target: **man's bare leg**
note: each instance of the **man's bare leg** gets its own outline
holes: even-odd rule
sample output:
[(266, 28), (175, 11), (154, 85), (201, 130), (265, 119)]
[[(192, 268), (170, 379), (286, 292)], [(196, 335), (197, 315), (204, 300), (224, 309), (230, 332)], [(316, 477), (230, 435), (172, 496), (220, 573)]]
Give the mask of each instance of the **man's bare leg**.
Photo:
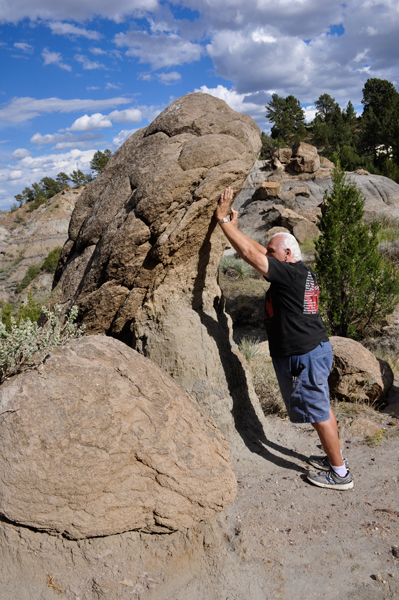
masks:
[(330, 417), (327, 421), (316, 423), (312, 423), (312, 425), (318, 433), (321, 443), (326, 453), (331, 465), (339, 467), (344, 465), (340, 448), (337, 424), (333, 411), (330, 408)]

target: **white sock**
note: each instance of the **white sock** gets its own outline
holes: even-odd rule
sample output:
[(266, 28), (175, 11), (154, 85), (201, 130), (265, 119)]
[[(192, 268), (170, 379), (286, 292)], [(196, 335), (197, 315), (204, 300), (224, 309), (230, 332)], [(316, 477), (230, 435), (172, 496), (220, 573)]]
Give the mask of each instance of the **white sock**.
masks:
[(347, 473), (347, 469), (345, 465), (339, 466), (335, 466), (331, 465), (331, 468), (341, 477), (345, 477)]

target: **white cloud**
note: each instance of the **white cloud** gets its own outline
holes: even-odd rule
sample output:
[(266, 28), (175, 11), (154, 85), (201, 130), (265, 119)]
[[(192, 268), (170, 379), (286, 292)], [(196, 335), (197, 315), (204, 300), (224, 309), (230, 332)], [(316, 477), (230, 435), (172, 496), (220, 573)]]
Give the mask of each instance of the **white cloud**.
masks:
[(103, 140), (104, 136), (101, 134), (87, 133), (78, 136), (71, 133), (61, 133), (49, 134), (41, 135), (40, 133), (36, 133), (31, 137), (30, 142), (39, 145), (39, 146), (55, 144), (66, 144), (68, 145), (63, 147), (74, 147), (73, 144), (79, 145), (81, 148), (83, 143), (91, 143), (97, 140)]
[(151, 64), (152, 68), (156, 69), (189, 63), (200, 60), (204, 50), (200, 44), (193, 43), (173, 33), (163, 33), (155, 35), (151, 35), (144, 31), (132, 30), (126, 33), (120, 33), (115, 36), (114, 41), (118, 47), (129, 47), (125, 54), (130, 57), (137, 57), (140, 63), (147, 63)]
[(78, 111), (91, 110), (100, 110), (110, 108), (114, 108), (122, 104), (127, 104), (131, 102), (131, 99), (126, 97), (116, 97), (108, 99), (97, 100), (87, 99), (74, 99), (66, 100), (55, 97), (53, 98), (37, 99), (28, 97), (13, 98), (9, 104), (0, 109), (0, 122), (17, 123), (23, 122), (43, 114), (56, 112), (67, 113)]
[(90, 131), (110, 127), (112, 126), (112, 123), (108, 117), (99, 113), (95, 113), (90, 116), (86, 114), (76, 119), (70, 128), (67, 128), (68, 131)]
[(51, 52), (46, 48), (42, 51), (42, 56), (44, 60), (44, 65), (54, 64), (55, 65), (60, 67), (61, 68), (70, 72), (72, 69), (69, 65), (62, 62), (62, 56), (60, 53), (56, 52)]
[(91, 70), (98, 69), (106, 68), (104, 64), (99, 63), (96, 61), (92, 61), (85, 56), (84, 55), (76, 54), (75, 59), (83, 65), (83, 69), (87, 70)]
[(96, 55), (104, 55), (108, 53), (100, 48), (96, 47), (92, 47), (88, 49), (90, 52)]
[(21, 179), (23, 175), (23, 171), (21, 170), (11, 170), (8, 175), (8, 180), (12, 181)]
[(32, 54), (34, 50), (33, 46), (30, 45), (30, 44), (22, 42), (16, 42), (18, 43), (14, 43), (14, 47), (28, 54)]
[(84, 29), (76, 26), (70, 23), (65, 23), (59, 21), (55, 22), (51, 22), (47, 24), (51, 30), (53, 34), (66, 35), (81, 36), (91, 40), (99, 40), (102, 36), (99, 32), (91, 30)]
[(93, 90), (97, 90), (101, 89), (100, 87), (96, 86), (89, 86), (85, 88), (87, 89), (85, 90), (89, 91)]
[(355, 61), (353, 62), (360, 62), (366, 59), (367, 55), (369, 51), (369, 49), (366, 49), (361, 52), (359, 52), (353, 60)]
[(114, 20), (115, 22), (120, 23), (128, 16), (139, 16), (148, 11), (156, 10), (158, 6), (158, 0), (119, 0), (112, 2), (108, 0), (86, 0), (78, 2), (75, 0), (65, 0), (62, 2), (56, 2), (53, 0), (4, 0), (0, 5), (0, 22), (7, 22), (16, 23), (25, 18), (35, 21), (39, 19), (46, 20), (52, 20), (83, 21), (97, 16)]
[(308, 123), (314, 119), (316, 114), (317, 109), (315, 105), (311, 105), (309, 106), (303, 107), (303, 109), (305, 113), (305, 121)]
[(130, 123), (136, 123), (140, 122), (143, 118), (142, 112), (139, 109), (131, 108), (121, 111), (115, 110), (108, 115), (108, 118), (115, 122)]
[(19, 160), (24, 158), (30, 155), (31, 153), (30, 151), (24, 148), (19, 148), (15, 150), (14, 150), (10, 156), (11, 159), (15, 159)]
[(173, 72), (165, 73), (159, 73), (155, 74), (156, 78), (162, 83), (166, 85), (170, 85), (176, 83), (181, 80), (181, 74), (175, 71), (171, 71)]
[(132, 129), (130, 130), (122, 130), (117, 136), (113, 138), (112, 145), (112, 149), (116, 150), (116, 149), (120, 147), (123, 142), (134, 133), (139, 130), (137, 129)]
[(115, 84), (108, 82), (105, 87), (106, 90), (111, 89), (121, 89), (121, 84)]

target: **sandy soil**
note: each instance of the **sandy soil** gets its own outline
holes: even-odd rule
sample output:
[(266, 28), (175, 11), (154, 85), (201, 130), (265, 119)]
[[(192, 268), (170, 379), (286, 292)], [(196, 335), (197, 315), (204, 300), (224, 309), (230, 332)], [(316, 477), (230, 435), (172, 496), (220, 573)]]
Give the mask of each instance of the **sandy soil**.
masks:
[(235, 502), (215, 520), (188, 532), (159, 536), (131, 533), (77, 542), (15, 526), (4, 521), (0, 522), (0, 600), (45, 600), (66, 598), (73, 600), (237, 600), (320, 600), (381, 600), (399, 598), (399, 559), (392, 554), (392, 546), (399, 546), (399, 430), (397, 417), (376, 415), (375, 420), (383, 433), (367, 444), (358, 437), (349, 437), (349, 422), (365, 416), (360, 414), (355, 419), (343, 416), (344, 448), (355, 482), (354, 490), (342, 492), (318, 488), (306, 482), (306, 457), (319, 452), (317, 437), (310, 425), (297, 426), (278, 418), (268, 419), (267, 443), (255, 453), (247, 451), (235, 462), (239, 488)]

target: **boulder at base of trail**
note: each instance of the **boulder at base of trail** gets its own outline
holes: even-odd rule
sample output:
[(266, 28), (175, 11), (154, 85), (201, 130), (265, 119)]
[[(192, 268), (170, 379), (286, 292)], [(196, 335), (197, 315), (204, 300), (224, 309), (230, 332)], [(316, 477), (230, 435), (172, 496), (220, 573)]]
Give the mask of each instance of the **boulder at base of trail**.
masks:
[(388, 393), (393, 384), (393, 373), (388, 363), (382, 360), (378, 360), (367, 348), (354, 340), (337, 336), (330, 337), (334, 357), (334, 361), (329, 380), (330, 392), (331, 396), (338, 400), (361, 401), (378, 404)]
[(49, 532), (58, 532), (74, 539), (115, 534), (131, 530), (160, 533), (186, 529), (217, 514), (235, 499), (236, 482), (231, 463), (228, 445), (213, 422), (190, 396), (168, 375), (156, 365), (119, 341), (103, 336), (87, 336), (70, 342), (56, 350), (39, 370), (25, 372), (3, 383), (0, 392), (0, 513), (13, 522)]

